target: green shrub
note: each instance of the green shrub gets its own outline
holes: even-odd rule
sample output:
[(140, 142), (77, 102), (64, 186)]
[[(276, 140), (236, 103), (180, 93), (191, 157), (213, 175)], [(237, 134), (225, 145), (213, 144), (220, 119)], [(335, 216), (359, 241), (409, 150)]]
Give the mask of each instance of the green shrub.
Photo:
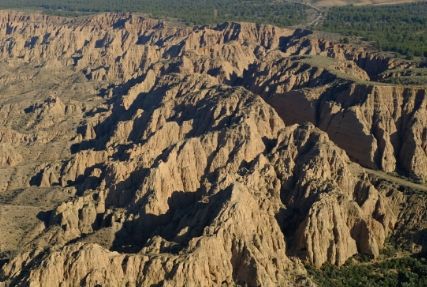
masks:
[(316, 269), (307, 265), (307, 270), (314, 280), (318, 285), (327, 287), (336, 286), (338, 287), (343, 286), (354, 287), (358, 286), (387, 287), (416, 287), (427, 286), (427, 260), (424, 258), (408, 257), (387, 259), (376, 263), (352, 262), (344, 266), (338, 267), (331, 265), (326, 265), (320, 269)]

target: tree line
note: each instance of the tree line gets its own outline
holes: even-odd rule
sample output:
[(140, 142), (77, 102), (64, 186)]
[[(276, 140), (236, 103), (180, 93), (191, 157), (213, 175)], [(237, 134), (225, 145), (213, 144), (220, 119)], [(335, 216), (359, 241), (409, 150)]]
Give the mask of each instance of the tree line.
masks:
[(418, 3), (395, 5), (373, 6), (348, 6), (333, 8), (329, 10), (326, 18), (321, 29), (346, 35), (362, 37), (364, 40), (371, 41), (381, 50), (392, 51), (411, 57), (416, 56), (423, 56), (427, 57), (427, 2), (420, 2)]
[(227, 21), (247, 21), (259, 23), (266, 23), (281, 26), (288, 26), (300, 23), (306, 18), (307, 7), (297, 3), (288, 3), (279, 1), (247, 0), (133, 0), (74, 0), (70, 1), (64, 0), (0, 0), (0, 8), (22, 8), (43, 9), (50, 13), (61, 14), (74, 13), (119, 12), (142, 12), (152, 17), (167, 18), (175, 18), (183, 21), (188, 24), (209, 24)]

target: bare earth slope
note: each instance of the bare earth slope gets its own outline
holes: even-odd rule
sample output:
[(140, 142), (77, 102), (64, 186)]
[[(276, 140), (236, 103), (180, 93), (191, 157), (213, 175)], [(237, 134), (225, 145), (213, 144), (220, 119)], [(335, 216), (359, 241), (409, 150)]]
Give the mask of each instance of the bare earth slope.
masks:
[[(356, 253), (378, 256), (385, 241), (397, 227), (401, 234), (407, 234), (402, 223), (415, 200), (397, 186), (380, 180), (372, 173), (367, 173), (353, 161), (370, 168), (399, 173), (421, 180), (427, 180), (427, 103), (425, 86), (394, 86), (381, 83), (387, 69), (411, 67), (417, 64), (379, 54), (366, 48), (339, 44), (320, 39), (306, 31), (243, 23), (227, 23), (210, 27), (182, 28), (133, 15), (112, 14), (70, 19), (14, 12), (0, 12), (0, 56), (2, 68), (0, 75), (0, 222), (5, 236), (0, 246), (4, 259), (0, 279), (6, 286), (214, 286), (235, 284), (253, 286), (314, 286), (306, 274), (303, 261), (319, 267), (326, 263), (341, 265)], [(409, 221), (414, 233), (404, 238), (420, 249), (417, 234), (425, 220), (425, 207), (419, 207)]]

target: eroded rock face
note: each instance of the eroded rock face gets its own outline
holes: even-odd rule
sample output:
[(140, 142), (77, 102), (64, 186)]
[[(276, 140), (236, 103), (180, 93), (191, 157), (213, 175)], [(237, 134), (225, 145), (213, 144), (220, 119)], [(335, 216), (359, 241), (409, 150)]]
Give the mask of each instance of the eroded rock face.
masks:
[[(106, 282), (142, 285), (148, 284), (185, 285), (187, 281), (199, 285), (239, 282), (251, 285), (290, 285), (297, 276), (304, 276), (303, 267), (288, 258), (287, 254), (296, 254), (318, 266), (326, 262), (341, 264), (359, 251), (375, 255), (394, 226), (397, 215), (390, 212), (390, 199), (375, 189), (369, 182), (350, 170), (350, 162), (346, 154), (332, 143), (325, 134), (311, 125), (286, 127), (274, 111), (260, 98), (249, 92), (216, 84), (209, 77), (201, 76), (188, 78), (167, 76), (158, 78), (158, 83), (147, 93), (142, 94), (135, 100), (139, 107), (127, 112), (119, 100), (122, 118), (132, 118), (139, 114), (146, 115), (139, 121), (146, 126), (143, 132), (131, 137), (134, 126), (118, 134), (113, 130), (120, 125), (121, 119), (109, 123), (112, 133), (108, 141), (103, 141), (106, 151), (84, 150), (77, 153), (56, 176), (61, 183), (82, 176), (87, 178), (83, 184), (88, 184), (93, 177), (97, 183), (94, 190), (88, 189), (83, 196), (59, 206), (50, 217), (48, 228), (39, 239), (31, 243), (37, 245), (44, 262), (39, 268), (20, 255), (4, 268), (12, 278), (18, 278), (21, 270), (31, 269), (30, 275), (21, 281), (43, 285), (53, 282), (67, 282), (71, 285), (82, 280), (90, 284)], [(153, 260), (171, 266), (169, 271), (153, 269)], [(105, 266), (89, 260), (90, 256), (105, 258)], [(119, 273), (111, 272), (124, 262), (131, 265)], [(50, 244), (60, 248), (54, 253), (41, 251)], [(387, 210), (387, 214), (379, 219), (373, 215)], [(182, 272), (194, 274), (194, 278), (182, 277)], [(286, 246), (285, 236), (292, 238), (290, 247)], [(136, 254), (119, 256), (115, 251)], [(74, 248), (69, 247), (69, 241), (77, 241)], [(158, 102), (152, 110), (143, 107), (153, 107), (152, 99)], [(115, 141), (126, 143), (113, 146), (108, 146)], [(120, 148), (121, 158), (115, 157)], [(96, 277), (88, 276), (96, 271)]]
[[(235, 284), (253, 286), (311, 286), (301, 260), (319, 267), (326, 263), (341, 265), (355, 254), (362, 253), (377, 256), (386, 239), (392, 232), (400, 215), (399, 205), (406, 202), (403, 193), (376, 185), (352, 158), (365, 165), (391, 171), (399, 167), (423, 179), (425, 170), (425, 89), (392, 87), (362, 86), (347, 79), (343, 88), (337, 84), (337, 74), (355, 70), (354, 76), (365, 82), (380, 72), (372, 68), (374, 61), (381, 62), (385, 69), (408, 63), (369, 54), (365, 49), (348, 48), (310, 36), (308, 32), (253, 24), (229, 23), (213, 27), (181, 28), (131, 15), (103, 15), (71, 20), (34, 14), (30, 16), (2, 11), (0, 22), (5, 34), (0, 36), (0, 55), (10, 69), (30, 61), (42, 67), (62, 68), (85, 77), (73, 79), (84, 86), (82, 97), (66, 96), (66, 91), (41, 97), (28, 106), (24, 100), (0, 105), (0, 116), (5, 125), (0, 131), (0, 142), (7, 150), (11, 141), (17, 141), (31, 151), (37, 151), (41, 162), (31, 166), (30, 177), (22, 176), (21, 186), (35, 185), (41, 190), (66, 189), (69, 197), (43, 216), (43, 221), (29, 232), (16, 256), (3, 266), (0, 279), (9, 285), (52, 286), (98, 285), (129, 286), (210, 286)], [(338, 61), (332, 70), (306, 61), (312, 55), (329, 55)], [(0, 145), (0, 165), (21, 170), (22, 159), (5, 157)], [(61, 142), (65, 152), (47, 156), (56, 143)], [(24, 123), (11, 122), (10, 115), (25, 115)], [(94, 85), (100, 97), (83, 97), (92, 91), (87, 85)], [(11, 83), (16, 80), (11, 73), (3, 78)], [(11, 189), (9, 180), (4, 189)]]
[[(339, 64), (325, 63), (328, 59), (322, 56), (308, 61), (304, 60), (300, 61), (287, 58), (281, 59), (274, 62), (265, 62), (247, 72), (244, 86), (262, 96), (274, 107), (285, 122), (289, 124), (299, 123), (308, 121), (314, 124), (326, 132), (335, 143), (346, 151), (351, 158), (366, 167), (383, 170), (387, 172), (396, 172), (425, 182), (427, 174), (426, 157), (427, 151), (426, 147), (427, 137), (426, 127), (427, 99), (425, 86), (395, 86), (378, 82), (365, 81), (369, 76), (360, 72), (360, 66), (347, 75), (341, 70)], [(345, 81), (336, 82), (337, 77), (345, 77)], [(391, 61), (388, 65), (392, 67), (399, 64)], [(346, 62), (351, 56), (346, 56)], [(403, 67), (407, 63), (400, 63)], [(373, 74), (371, 78), (376, 79)]]
[[(305, 120), (313, 123), (326, 132), (335, 143), (346, 151), (350, 157), (366, 167), (383, 170), (387, 172), (400, 172), (405, 175), (423, 180), (427, 177), (426, 152), (427, 132), (426, 128), (427, 106), (426, 89), (418, 87), (399, 87), (379, 85), (346, 84), (332, 87), (324, 90), (294, 92), (283, 95), (274, 95), (271, 103), (279, 110), (285, 121), (292, 123)], [(298, 110), (294, 106), (299, 105), (302, 109)]]

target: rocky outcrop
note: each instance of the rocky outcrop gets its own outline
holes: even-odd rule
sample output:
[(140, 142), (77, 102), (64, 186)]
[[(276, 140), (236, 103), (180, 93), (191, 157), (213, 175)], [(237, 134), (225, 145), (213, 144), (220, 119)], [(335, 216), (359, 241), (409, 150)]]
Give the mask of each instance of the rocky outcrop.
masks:
[[(223, 282), (227, 283), (289, 285), (299, 277), (304, 278), (304, 267), (287, 257), (296, 255), (318, 266), (326, 262), (342, 264), (352, 255), (361, 252), (377, 255), (382, 244), (394, 225), (397, 215), (390, 213), (391, 200), (350, 169), (350, 162), (346, 154), (332, 143), (325, 134), (311, 126), (285, 126), (275, 112), (262, 100), (249, 92), (216, 84), (208, 76), (189, 77), (160, 77), (148, 93), (142, 93), (128, 109), (118, 101), (119, 117), (113, 120), (109, 117), (98, 125), (108, 124), (111, 131), (109, 140), (95, 139), (94, 146), (111, 150), (109, 159), (97, 155), (103, 152), (90, 149), (80, 151), (58, 173), (60, 183), (79, 175), (82, 186), (86, 186), (96, 178), (94, 190), (86, 189), (85, 195), (58, 207), (51, 216), (42, 237), (32, 242), (39, 251), (31, 255), (25, 252), (3, 268), (13, 282), (44, 285), (48, 282), (65, 282), (70, 285), (87, 280), (88, 284), (111, 281), (119, 284), (142, 285), (147, 284), (184, 285), (188, 283), (208, 286)], [(137, 134), (134, 125), (120, 133), (113, 132), (121, 121), (133, 117), (138, 124)], [(89, 255), (105, 259), (105, 266), (89, 260)], [(54, 253), (43, 251), (51, 243), (59, 248)], [(31, 265), (33, 256), (40, 256), (42, 264)], [(190, 272), (195, 278), (181, 277), (182, 272)], [(21, 270), (29, 270), (29, 275), (21, 278)], [(168, 269), (158, 269), (156, 260), (160, 266), (171, 265)], [(124, 261), (127, 267), (117, 269)], [(121, 157), (113, 157), (120, 150)]]
[[(402, 170), (423, 179), (425, 168), (425, 89), (409, 87), (385, 87), (368, 83), (379, 72), (367, 67), (374, 61), (382, 61), (381, 69), (408, 63), (370, 55), (365, 48), (351, 48), (316, 38), (308, 32), (246, 23), (227, 23), (211, 27), (183, 28), (129, 14), (102, 15), (71, 19), (34, 14), (30, 16), (13, 12), (1, 12), (0, 21), (4, 35), (0, 35), (0, 56), (9, 70), (31, 61), (34, 70), (53, 73), (61, 80), (52, 84), (46, 79), (51, 93), (42, 95), (36, 82), (40, 74), (24, 73), (35, 88), (31, 105), (22, 95), (14, 102), (5, 96), (0, 108), (0, 118), (6, 125), (0, 132), (0, 142), (6, 146), (13, 140), (20, 140), (17, 149), (36, 156), (37, 160), (23, 165), (24, 158), (6, 158), (0, 150), (0, 161), (10, 174), (4, 186), (6, 191), (15, 190), (14, 184), (26, 191), (29, 185), (38, 190), (64, 190), (69, 196), (50, 211), (39, 214), (41, 221), (21, 243), (16, 255), (2, 267), (0, 279), (7, 285), (54, 286), (58, 285), (189, 286), (237, 285), (258, 286), (312, 286), (302, 261), (319, 267), (326, 263), (341, 265), (358, 252), (376, 257), (401, 216), (399, 206), (408, 201), (400, 191), (378, 185), (352, 159), (364, 165), (389, 171)], [(3, 78), (12, 85), (15, 81), (12, 71)], [(23, 182), (13, 183), (15, 174), (22, 174)], [(20, 114), (23, 121), (11, 120)], [(54, 69), (65, 71), (58, 75)]]
[[(346, 151), (350, 157), (364, 166), (375, 169), (381, 169), (387, 172), (399, 172), (405, 175), (425, 180), (427, 176), (426, 156), (427, 150), (425, 145), (427, 132), (425, 122), (427, 109), (426, 88), (398, 87), (379, 85), (346, 84), (332, 87), (326, 90), (291, 92), (284, 95), (274, 95), (271, 100), (272, 105), (275, 106), (286, 122), (293, 123), (302, 121), (310, 121), (326, 132), (335, 143)], [(295, 109), (297, 104), (302, 110)]]

